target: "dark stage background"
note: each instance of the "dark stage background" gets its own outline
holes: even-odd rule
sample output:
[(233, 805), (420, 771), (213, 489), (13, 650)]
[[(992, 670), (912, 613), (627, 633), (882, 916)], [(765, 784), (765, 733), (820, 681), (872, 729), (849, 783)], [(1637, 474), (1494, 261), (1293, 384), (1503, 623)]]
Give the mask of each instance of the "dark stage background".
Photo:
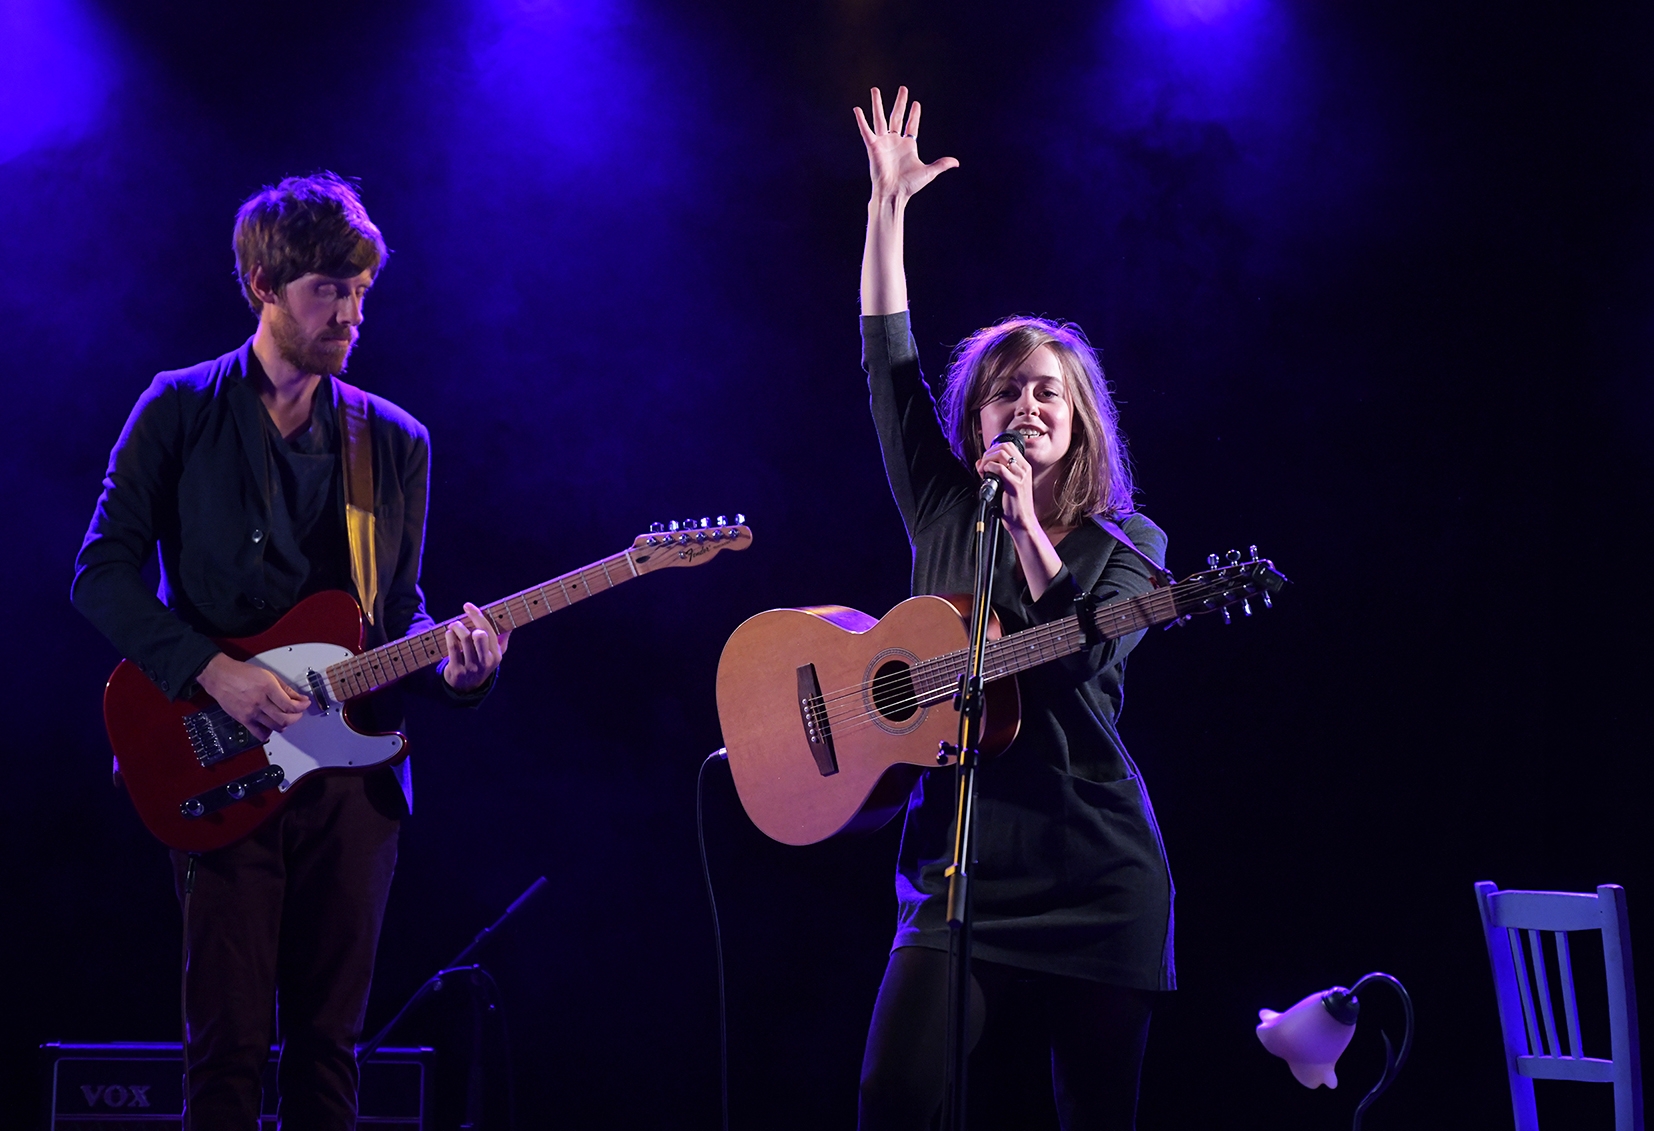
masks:
[[(1510, 1117), (1472, 885), (1628, 888), (1646, 995), (1654, 991), (1644, 702), (1654, 310), (1654, 16), (1639, 4), (1441, 5), (1411, 0), (1126, 0), (1054, 3), (467, 0), (276, 6), (23, 0), (0, 9), (0, 290), (10, 402), (0, 432), (13, 703), (4, 737), (3, 1124), (28, 1114), (39, 1041), (176, 1038), (178, 920), (164, 857), (111, 786), (98, 697), (116, 654), (67, 604), (70, 571), (111, 442), (150, 375), (232, 349), (253, 327), (232, 280), (230, 219), (244, 195), (285, 173), (327, 167), (354, 177), (396, 252), (374, 294), (352, 378), (398, 401), (432, 427), (435, 465), (425, 589), (439, 618), (619, 550), (652, 520), (745, 511), (757, 532), (751, 551), (628, 585), (515, 637), (501, 688), (475, 718), (421, 709), (412, 720), (419, 808), (406, 825), (369, 1020), (371, 1030), (542, 872), (553, 891), (483, 953), (508, 999), (521, 1126), (714, 1128), (718, 1117), (716, 966), (694, 844), (696, 767), (720, 741), (712, 687), (721, 644), (743, 618), (766, 607), (837, 602), (879, 614), (906, 595), (907, 546), (884, 484), (858, 366), (856, 289), (867, 175), (849, 107), (904, 80), (926, 104), (923, 153), (963, 161), (914, 203), (908, 233), (916, 332), (933, 375), (961, 335), (1013, 311), (1074, 318), (1092, 333), (1120, 398), (1149, 515), (1169, 531), (1176, 570), (1254, 541), (1296, 582), (1271, 612), (1225, 630), (1214, 618), (1148, 640), (1134, 660), (1123, 733), (1151, 784), (1178, 884), (1180, 988), (1157, 1012), (1144, 1076), (1143, 1127), (1343, 1127), (1399, 1011), (1375, 991), (1336, 1092), (1303, 1090), (1251, 1035), (1257, 1010), (1384, 968), (1412, 988), (1420, 1017), (1414, 1060), (1367, 1126), (1501, 1128)], [(772, 844), (750, 826), (721, 764), (707, 773), (706, 829), (727, 944), (733, 1127), (851, 1127), (862, 1041), (892, 928), (895, 830), (801, 849)], [(438, 1010), (404, 1036), (446, 1041)]]

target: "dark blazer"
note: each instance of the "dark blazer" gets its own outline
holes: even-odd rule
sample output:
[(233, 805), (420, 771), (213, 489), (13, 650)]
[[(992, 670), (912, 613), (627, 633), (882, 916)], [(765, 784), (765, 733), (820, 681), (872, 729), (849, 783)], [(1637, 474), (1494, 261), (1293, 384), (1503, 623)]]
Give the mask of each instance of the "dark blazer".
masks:
[[(193, 677), (218, 650), (210, 637), (240, 637), (265, 630), (286, 610), (268, 589), (263, 557), (274, 503), (264, 440), (264, 412), (250, 378), (251, 339), (236, 350), (195, 367), (158, 374), (132, 410), (111, 457), (93, 518), (77, 559), (71, 594), (74, 605), (169, 696), (183, 699), (198, 690)], [(366, 643), (370, 646), (432, 627), (419, 582), (428, 493), (429, 435), (417, 420), (387, 400), (371, 395), (378, 596)], [(160, 553), (160, 593), (148, 589), (141, 572), (153, 549)], [(395, 707), (372, 711), (376, 724), (395, 726)], [(324, 382), (340, 421), (336, 382)], [(474, 703), (481, 695), (450, 697)]]

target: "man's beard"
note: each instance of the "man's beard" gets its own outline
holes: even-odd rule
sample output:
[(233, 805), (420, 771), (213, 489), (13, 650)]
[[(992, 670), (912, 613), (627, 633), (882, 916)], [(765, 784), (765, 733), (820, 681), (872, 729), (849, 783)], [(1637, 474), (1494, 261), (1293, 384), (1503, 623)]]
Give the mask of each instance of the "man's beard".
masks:
[(276, 307), (270, 323), (273, 339), (281, 358), (304, 374), (340, 375), (346, 371), (350, 352), (354, 344), (349, 327), (345, 328), (346, 337), (330, 341), (327, 337), (307, 338), (286, 310)]

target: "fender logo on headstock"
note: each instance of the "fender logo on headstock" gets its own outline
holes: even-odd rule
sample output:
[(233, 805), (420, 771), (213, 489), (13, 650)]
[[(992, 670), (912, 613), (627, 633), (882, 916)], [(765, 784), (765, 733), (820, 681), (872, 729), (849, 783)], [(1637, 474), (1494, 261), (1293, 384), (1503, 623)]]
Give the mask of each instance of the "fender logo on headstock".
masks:
[(707, 518), (651, 524), (650, 532), (637, 538), (630, 553), (635, 567), (639, 568), (694, 564), (724, 549), (745, 549), (751, 542), (752, 532), (745, 524), (745, 516), (737, 513), (733, 524), (720, 514), (715, 522)]

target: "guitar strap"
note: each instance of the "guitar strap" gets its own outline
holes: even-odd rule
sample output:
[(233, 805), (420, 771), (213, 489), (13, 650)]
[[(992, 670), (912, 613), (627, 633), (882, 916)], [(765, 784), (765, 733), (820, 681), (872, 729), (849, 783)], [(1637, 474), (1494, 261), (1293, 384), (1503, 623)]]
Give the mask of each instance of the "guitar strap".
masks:
[(1148, 566), (1152, 583), (1155, 588), (1164, 588), (1174, 583), (1173, 575), (1138, 548), (1118, 524), (1104, 517), (1093, 515), (1095, 522), (1125, 548), (1140, 559)]
[(346, 531), (350, 556), (352, 577), (363, 612), (370, 625), (374, 622), (378, 582), (375, 527), (373, 469), (371, 434), (372, 415), (371, 402), (363, 391), (334, 377), (340, 408), (345, 494)]

